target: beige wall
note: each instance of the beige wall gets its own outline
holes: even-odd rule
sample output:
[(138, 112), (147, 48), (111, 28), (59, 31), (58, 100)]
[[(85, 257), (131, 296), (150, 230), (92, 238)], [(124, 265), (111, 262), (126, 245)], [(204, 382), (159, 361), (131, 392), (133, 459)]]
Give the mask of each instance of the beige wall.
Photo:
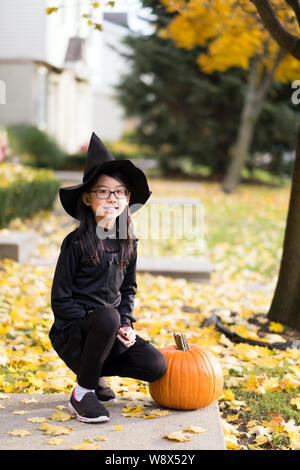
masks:
[(6, 103), (1, 105), (0, 106), (0, 124), (12, 124), (16, 122), (25, 122), (34, 123), (34, 118), (33, 87), (32, 88), (33, 72), (33, 67), (31, 62), (25, 63), (18, 63), (8, 62), (0, 60), (0, 79), (5, 83), (6, 95)]
[(72, 153), (77, 152), (80, 146), (86, 142), (92, 128), (92, 95), (91, 86), (86, 82), (77, 80), (72, 70), (64, 70), (60, 73), (40, 63), (22, 61), (0, 60), (0, 78), (6, 86), (6, 103), (0, 106), (0, 125), (23, 123), (32, 124), (50, 133), (65, 151)]

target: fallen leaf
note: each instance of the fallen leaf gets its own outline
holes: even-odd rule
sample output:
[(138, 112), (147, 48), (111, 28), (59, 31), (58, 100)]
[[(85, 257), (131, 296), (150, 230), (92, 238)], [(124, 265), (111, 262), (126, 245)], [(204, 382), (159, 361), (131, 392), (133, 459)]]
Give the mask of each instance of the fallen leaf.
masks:
[(238, 414), (234, 414), (236, 415), (228, 415), (226, 416), (226, 420), (227, 422), (234, 421), (238, 419)]
[(289, 431), (288, 433), (290, 440), (290, 446), (292, 450), (300, 450), (300, 433), (296, 431)]
[(172, 432), (174, 433), (164, 435), (163, 437), (167, 438), (167, 439), (180, 442), (189, 441), (191, 440), (190, 435), (189, 437), (186, 433), (185, 435), (180, 429), (180, 431)]
[(27, 421), (35, 423), (41, 423), (46, 421), (48, 419), (45, 417), (40, 417), (36, 416), (38, 417), (27, 418)]
[(249, 429), (249, 435), (254, 434), (256, 435), (255, 442), (259, 445), (261, 445), (271, 441), (272, 439), (270, 432), (273, 429), (270, 427), (266, 427), (259, 425), (258, 425)]
[(292, 398), (290, 402), (292, 404), (290, 405), (295, 405), (299, 411), (300, 409), (300, 396), (299, 396), (295, 398)]
[(25, 429), (15, 429), (12, 431), (8, 431), (7, 434), (10, 434), (14, 436), (24, 437), (32, 434), (31, 432)]
[(59, 445), (63, 443), (64, 443), (64, 439), (58, 438), (54, 438), (49, 440), (48, 439), (47, 444), (52, 445)]
[(114, 425), (114, 430), (117, 430), (118, 431), (123, 429), (123, 426), (119, 425), (115, 426)]
[(28, 413), (28, 411), (22, 410), (14, 410), (12, 413), (16, 415), (23, 415), (27, 413)]
[(190, 425), (188, 426), (186, 426), (183, 430), (183, 431), (195, 433), (203, 433), (208, 431), (200, 426), (196, 426)]
[(66, 427), (54, 425), (46, 422), (39, 427), (39, 431), (40, 430), (44, 431), (44, 434), (57, 436), (63, 434), (67, 435), (70, 434), (70, 433), (73, 428), (69, 426), (64, 426)]
[(228, 400), (234, 400), (235, 397), (234, 396), (233, 392), (229, 389), (224, 389), (222, 394), (221, 399)]
[(99, 436), (93, 439), (96, 439), (94, 440), (101, 441), (106, 441), (109, 439), (107, 437)]
[(129, 405), (128, 406), (122, 409), (121, 412), (122, 416), (127, 417), (140, 417), (145, 413), (145, 409), (139, 406), (135, 406)]
[(67, 421), (73, 418), (74, 417), (69, 414), (61, 411), (57, 410), (53, 412), (52, 415), (49, 416), (49, 419), (56, 421), (63, 422)]
[(35, 399), (33, 398), (29, 399), (24, 399), (19, 402), (26, 404), (35, 403), (39, 402)]
[(166, 410), (154, 409), (156, 410), (152, 410), (151, 413), (152, 415), (161, 416), (166, 416), (172, 413), (171, 412), (170, 410)]
[(282, 332), (284, 330), (284, 326), (282, 324), (274, 322), (271, 322), (269, 329), (274, 332)]
[(71, 449), (76, 450), (96, 450), (101, 449), (101, 447), (90, 440), (84, 440), (79, 444), (70, 446)]

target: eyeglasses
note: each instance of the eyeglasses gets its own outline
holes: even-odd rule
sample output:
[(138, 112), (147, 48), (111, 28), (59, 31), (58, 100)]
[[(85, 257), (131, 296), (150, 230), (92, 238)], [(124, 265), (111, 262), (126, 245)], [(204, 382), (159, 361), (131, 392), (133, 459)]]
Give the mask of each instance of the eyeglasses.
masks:
[(88, 191), (95, 193), (96, 197), (99, 199), (108, 199), (112, 193), (113, 193), (116, 198), (119, 199), (125, 199), (128, 194), (128, 190), (126, 189), (120, 189), (113, 191), (107, 190), (103, 190), (99, 189), (101, 190), (94, 190)]

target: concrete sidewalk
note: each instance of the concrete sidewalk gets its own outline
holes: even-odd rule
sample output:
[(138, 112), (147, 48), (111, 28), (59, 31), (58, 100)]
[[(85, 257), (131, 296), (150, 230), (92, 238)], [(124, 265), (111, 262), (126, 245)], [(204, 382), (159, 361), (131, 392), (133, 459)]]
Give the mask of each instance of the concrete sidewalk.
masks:
[[(133, 404), (143, 407), (148, 414), (154, 409), (166, 410), (157, 405), (152, 399), (147, 398), (142, 401), (137, 400), (133, 401), (122, 397), (117, 399), (116, 403), (106, 405), (110, 412), (110, 420), (105, 423), (90, 424), (81, 422), (74, 418), (67, 421), (61, 422), (48, 418), (57, 410), (70, 415), (67, 407), (70, 396), (59, 394), (1, 394), (0, 398), (5, 396), (10, 398), (0, 400), (0, 450), (71, 450), (71, 446), (81, 444), (84, 439), (90, 439), (103, 450), (162, 450), (166, 451), (205, 450), (226, 450), (217, 401), (203, 409), (188, 411), (169, 410), (170, 414), (147, 419), (140, 417), (123, 417), (120, 410)], [(189, 425), (201, 427), (207, 431), (199, 433), (188, 432), (189, 441), (180, 442), (167, 439), (163, 436), (183, 429)], [(44, 423), (66, 428), (70, 434), (54, 435), (46, 435), (44, 431), (39, 429)], [(31, 433), (22, 437), (8, 434), (16, 429), (29, 431)], [(58, 438), (62, 440), (58, 445), (52, 445), (47, 442)], [(38, 418), (47, 418), (44, 422), (32, 422), (27, 419)], [(99, 435), (108, 439), (103, 441), (96, 440)], [(25, 400), (34, 400), (30, 403), (21, 403)], [(22, 415), (14, 413), (26, 411)], [(115, 429), (116, 425), (123, 428)], [(66, 409), (60, 409), (63, 405)]]

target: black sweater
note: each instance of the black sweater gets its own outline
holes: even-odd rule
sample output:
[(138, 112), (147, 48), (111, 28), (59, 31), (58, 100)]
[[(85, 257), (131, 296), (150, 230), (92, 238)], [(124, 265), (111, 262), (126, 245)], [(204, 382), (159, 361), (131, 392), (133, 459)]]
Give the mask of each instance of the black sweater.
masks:
[(136, 320), (133, 315), (135, 294), (137, 289), (136, 278), (137, 244), (138, 239), (134, 239), (134, 252), (126, 268), (122, 270), (119, 265), (120, 257), (120, 248), (118, 239), (104, 239), (104, 253), (100, 264), (94, 265), (82, 251), (78, 240), (74, 237), (76, 229), (65, 237), (62, 243), (60, 253), (55, 270), (51, 292), (51, 305), (54, 315), (54, 323), (53, 328), (57, 331), (65, 328), (86, 315), (88, 311), (102, 305), (115, 307), (120, 313), (122, 326), (131, 326)]

